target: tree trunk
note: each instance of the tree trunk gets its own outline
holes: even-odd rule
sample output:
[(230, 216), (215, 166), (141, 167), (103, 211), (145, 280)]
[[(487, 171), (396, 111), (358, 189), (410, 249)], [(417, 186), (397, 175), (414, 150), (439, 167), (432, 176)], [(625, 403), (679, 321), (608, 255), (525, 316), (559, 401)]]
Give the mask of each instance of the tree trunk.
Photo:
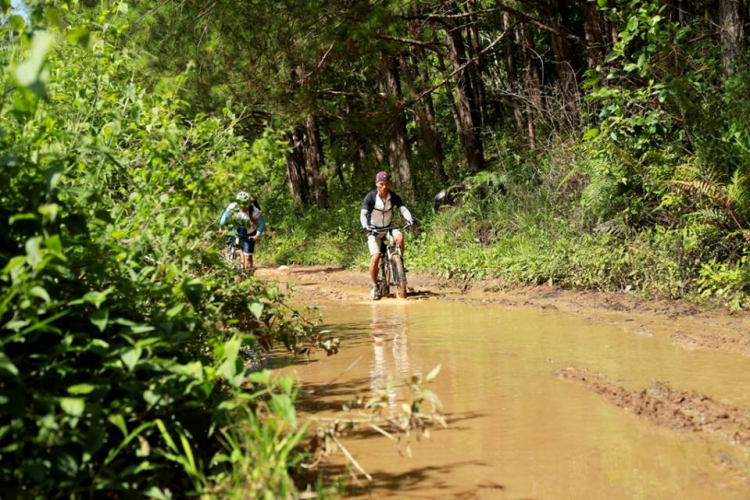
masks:
[(584, 30), (587, 47), (586, 48), (587, 60), (589, 69), (595, 69), (603, 64), (607, 49), (604, 32), (599, 10), (597, 4), (586, 0), (583, 0), (584, 15)]
[(349, 146), (349, 157), (353, 165), (353, 178), (360, 178), (364, 173), (364, 163), (366, 154), (364, 142), (357, 131), (354, 127), (355, 116), (354, 109), (353, 97), (347, 94), (345, 102), (345, 111), (348, 122), (347, 126)]
[(402, 190), (406, 193), (406, 197), (413, 201), (415, 197), (415, 190), (411, 173), (411, 154), (407, 138), (406, 119), (402, 106), (401, 108), (402, 99), (398, 60), (394, 57), (385, 55), (381, 61), (380, 82), (381, 90), (388, 100), (388, 121), (386, 126), (385, 137), (391, 168)]
[(291, 195), (295, 203), (305, 206), (309, 205), (309, 191), (305, 174), (305, 158), (302, 137), (302, 132), (295, 130), (287, 134), (287, 139), (291, 149), (286, 153), (287, 176), (289, 182)]
[(564, 1), (560, 0), (553, 0), (549, 14), (550, 24), (558, 31), (551, 34), (552, 47), (556, 62), (557, 83), (562, 101), (564, 113), (564, 121), (570, 130), (574, 129), (578, 123), (579, 109), (579, 96), (575, 65), (575, 58), (573, 48), (568, 38), (560, 34), (564, 32), (568, 21)]
[(538, 67), (535, 62), (535, 57), (533, 36), (529, 25), (523, 22), (521, 30), (516, 32), (519, 37), (518, 41), (524, 48), (524, 79), (527, 125), (529, 144), (532, 150), (536, 150), (536, 141), (534, 119), (535, 115), (542, 113), (541, 84)]
[(317, 119), (312, 113), (308, 113), (306, 121), (306, 129), (305, 156), (307, 165), (308, 183), (313, 191), (312, 196), (316, 204), (320, 208), (326, 208), (328, 205), (328, 197), (326, 181), (322, 175), (322, 170), (324, 163), (324, 158)]
[(466, 62), (465, 47), (461, 31), (457, 26), (449, 24), (447, 28), (448, 56), (454, 71), (458, 71), (455, 76), (456, 84), (458, 116), (460, 120), (459, 136), (463, 147), (468, 169), (474, 173), (484, 168), (484, 155), (478, 116), (473, 98), (474, 94), (470, 77), (470, 73), (466, 68), (460, 69)]
[[(523, 117), (523, 112), (522, 108), (523, 102), (520, 85), (518, 81), (516, 61), (513, 42), (509, 36), (506, 36), (504, 44), (507, 68), (507, 72), (511, 93), (511, 104), (516, 125), (517, 130), (519, 134), (523, 133), (524, 128)], [(505, 32), (511, 29), (516, 30), (516, 27), (511, 27), (510, 13), (504, 11), (503, 16), (503, 28)]]
[[(442, 182), (447, 180), (443, 164), (444, 160), (441, 142), (438, 134), (431, 93), (427, 95), (415, 103), (414, 109), (420, 148), (425, 158), (430, 160), (435, 166), (437, 174)], [(417, 49), (410, 49), (415, 64), (412, 70), (406, 58), (402, 56), (401, 65), (404, 70), (405, 82), (411, 94), (417, 96), (422, 88), (429, 86), (429, 79), (419, 67), (419, 60), (425, 55)]]
[(720, 0), (721, 35), (722, 53), (722, 57), (725, 73), (729, 75), (735, 72), (740, 50), (740, 44), (743, 34), (743, 29), (742, 0)]
[[(446, 95), (446, 99), (448, 102), (450, 111), (454, 121), (457, 131), (461, 131), (461, 120), (459, 116), (458, 109), (453, 93), (452, 86), (447, 79), (444, 85)], [(439, 71), (443, 74), (449, 74), (444, 60), (440, 53), (436, 55), (437, 62)]]
[(483, 76), (484, 68), (482, 56), (480, 54), (482, 49), (479, 37), (479, 19), (476, 13), (477, 9), (476, 0), (469, 0), (471, 12), (471, 22), (467, 28), (467, 38), (471, 41), (468, 45), (470, 58), (475, 61), (469, 65), (473, 85), (475, 106), (477, 111), (478, 120), (477, 124), (481, 129), (486, 125), (488, 116), (486, 105), (486, 96)]

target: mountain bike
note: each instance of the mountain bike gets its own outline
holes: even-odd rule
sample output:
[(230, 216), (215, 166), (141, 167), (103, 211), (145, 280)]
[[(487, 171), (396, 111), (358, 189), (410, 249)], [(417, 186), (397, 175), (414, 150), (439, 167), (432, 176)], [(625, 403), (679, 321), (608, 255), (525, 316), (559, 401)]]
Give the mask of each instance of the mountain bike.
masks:
[(228, 232), (232, 233), (226, 237), (224, 249), (222, 252), (228, 266), (237, 271), (249, 275), (253, 275), (253, 268), (243, 269), (242, 243), (244, 239), (253, 238), (250, 235), (244, 236), (239, 233), (237, 229), (232, 229)]
[(412, 226), (408, 224), (400, 227), (395, 226), (373, 229), (371, 234), (377, 236), (383, 233), (387, 233), (385, 238), (382, 239), (380, 248), (381, 256), (379, 266), (377, 285), (378, 292), (381, 297), (387, 296), (390, 292), (390, 286), (395, 287), (397, 298), (407, 298), (407, 279), (400, 247), (396, 244), (392, 234), (394, 230), (404, 230)]
[(233, 269), (240, 271), (242, 268), (241, 245), (241, 237), (236, 230), (231, 230), (232, 235), (226, 237), (224, 249), (222, 252), (228, 266)]

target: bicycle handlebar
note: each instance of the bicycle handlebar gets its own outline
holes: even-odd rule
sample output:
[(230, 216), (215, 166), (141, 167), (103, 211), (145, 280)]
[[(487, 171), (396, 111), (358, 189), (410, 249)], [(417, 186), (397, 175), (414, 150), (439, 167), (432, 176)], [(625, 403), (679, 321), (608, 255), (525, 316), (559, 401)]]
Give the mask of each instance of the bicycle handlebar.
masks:
[[(416, 223), (412, 223), (401, 226), (388, 226), (380, 228), (374, 228), (370, 229), (370, 234), (376, 235), (382, 233), (388, 232), (394, 230), (400, 230), (407, 229), (417, 224)], [(368, 229), (362, 228), (361, 232), (365, 233)]]

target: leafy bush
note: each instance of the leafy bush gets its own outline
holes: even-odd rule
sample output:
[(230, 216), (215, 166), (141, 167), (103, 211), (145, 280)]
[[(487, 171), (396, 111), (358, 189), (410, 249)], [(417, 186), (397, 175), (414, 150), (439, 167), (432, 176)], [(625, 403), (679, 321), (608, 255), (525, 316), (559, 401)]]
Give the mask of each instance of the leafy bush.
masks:
[[(31, 32), (17, 15), (11, 20), (18, 38), (0, 48), (0, 64), (13, 69), (0, 77), (5, 92), (0, 105), (0, 325), (0, 494), (5, 498), (80, 498), (110, 492), (121, 498), (198, 496), (245, 469), (250, 458), (257, 473), (243, 483), (252, 491), (288, 497), (296, 487), (287, 473), (303, 456), (296, 446), (303, 430), (294, 417), (294, 390), (289, 381), (271, 379), (265, 371), (250, 375), (240, 351), (281, 340), (292, 349), (310, 330), (296, 313), (290, 315), (279, 290), (252, 280), (237, 283), (219, 259), (212, 230), (229, 184), (235, 186), (259, 160), (233, 132), (231, 110), (217, 118), (200, 116), (188, 122), (178, 113), (182, 105), (174, 89), (147, 95), (132, 79), (132, 66), (127, 52), (113, 47), (107, 37), (118, 12), (116, 8), (101, 19), (100, 29), (76, 27)], [(238, 440), (247, 447), (283, 449), (285, 454), (236, 454)], [(4, 40), (11, 40), (8, 26), (2, 28)], [(64, 42), (63, 38), (81, 42), (82, 47)]]

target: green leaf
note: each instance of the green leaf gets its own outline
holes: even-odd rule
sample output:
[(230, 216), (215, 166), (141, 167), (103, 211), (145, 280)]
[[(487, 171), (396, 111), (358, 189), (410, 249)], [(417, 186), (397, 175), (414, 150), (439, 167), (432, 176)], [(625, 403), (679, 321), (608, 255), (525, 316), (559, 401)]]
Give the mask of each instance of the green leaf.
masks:
[(174, 452), (178, 453), (179, 451), (175, 443), (169, 433), (165, 425), (161, 419), (155, 419), (153, 423), (155, 423), (160, 431), (162, 436), (167, 444)]
[(27, 256), (27, 261), (31, 267), (36, 267), (42, 260), (41, 248), (40, 246), (42, 238), (37, 236), (32, 238), (28, 239), (25, 245)]
[(260, 319), (262, 315), (264, 307), (263, 303), (259, 301), (252, 301), (249, 306), (249, 309), (252, 314), (258, 319)]
[(96, 386), (90, 384), (82, 383), (83, 384), (78, 384), (68, 387), (67, 391), (69, 394), (78, 395), (83, 395), (91, 393), (92, 391), (96, 389)]
[(56, 187), (58, 183), (61, 179), (64, 172), (64, 165), (58, 163), (45, 170), (44, 174), (47, 185), (47, 190), (52, 191)]
[(585, 141), (593, 139), (599, 136), (600, 132), (599, 129), (595, 128), (591, 128), (586, 131), (586, 132), (583, 137), (584, 142)]
[(85, 400), (81, 398), (66, 398), (60, 398), (60, 404), (63, 411), (69, 415), (75, 417), (79, 417), (83, 414), (85, 407)]
[(168, 310), (167, 309), (166, 315), (170, 318), (172, 318), (181, 312), (184, 307), (184, 303), (179, 303)]
[(629, 31), (634, 31), (638, 28), (639, 22), (637, 17), (633, 16), (628, 21), (626, 28)]
[(109, 309), (105, 308), (106, 309), (101, 309), (96, 311), (91, 315), (90, 320), (94, 325), (98, 327), (100, 331), (104, 331), (108, 323), (109, 315)]
[(236, 336), (224, 343), (225, 358), (224, 362), (220, 365), (218, 370), (232, 386), (238, 387), (240, 381), (238, 376), (238, 367), (237, 358), (241, 342), (242, 341)]
[(90, 427), (85, 440), (84, 447), (83, 462), (88, 462), (91, 458), (103, 445), (106, 440), (107, 434), (103, 425), (97, 423)]
[(53, 203), (49, 204), (43, 204), (38, 208), (38, 212), (44, 216), (50, 221), (54, 222), (56, 218), (60, 208), (58, 204)]
[(40, 298), (47, 303), (51, 302), (50, 296), (44, 288), (40, 286), (33, 286), (29, 291), (30, 295)]
[(55, 462), (55, 469), (61, 473), (68, 478), (74, 478), (78, 472), (79, 468), (79, 465), (74, 457), (70, 453), (64, 452), (57, 455)]
[(138, 361), (142, 353), (142, 349), (139, 347), (135, 347), (127, 350), (120, 356), (123, 362), (127, 367), (131, 371)]
[(108, 420), (120, 430), (126, 438), (128, 434), (127, 426), (123, 415), (118, 413), (119, 414), (114, 414), (109, 416)]
[(4, 274), (10, 274), (17, 268), (22, 265), (26, 262), (26, 257), (20, 255), (12, 258), (6, 265), (1, 272)]
[(26, 27), (27, 25), (25, 20), (22, 16), (18, 15), (13, 15), (8, 18), (8, 23), (14, 31), (21, 33), (26, 31)]
[(46, 95), (46, 90), (44, 86), (46, 78), (42, 71), (46, 56), (53, 44), (54, 38), (51, 34), (45, 31), (38, 31), (34, 35), (28, 57), (21, 63), (16, 66), (13, 72), (16, 82), (21, 86), (30, 88), (40, 97)]
[(155, 486), (153, 486), (145, 492), (146, 496), (155, 500), (172, 500), (173, 498), (169, 490), (163, 490)]
[(136, 325), (131, 327), (131, 332), (134, 333), (138, 334), (140, 333), (144, 333), (155, 330), (155, 327), (148, 325)]
[(441, 369), (441, 365), (439, 364), (426, 376), (425, 380), (426, 382), (430, 382), (435, 379), (437, 375), (438, 375)]
[(13, 376), (18, 376), (19, 372), (17, 368), (10, 359), (4, 352), (0, 351), (0, 371), (7, 373)]
[(89, 46), (91, 34), (88, 28), (82, 27), (76, 27), (69, 33), (67, 38), (69, 42), (73, 44), (77, 44), (85, 48)]
[(271, 398), (270, 405), (271, 409), (280, 417), (282, 418), (293, 427), (296, 427), (296, 417), (294, 405), (288, 394), (274, 394)]
[(90, 303), (95, 305), (98, 309), (102, 303), (106, 300), (108, 294), (110, 294), (114, 289), (114, 287), (110, 287), (105, 290), (101, 292), (97, 291), (91, 291), (85, 294), (82, 298), (83, 301)]
[(84, 349), (89, 350), (101, 356), (107, 354), (110, 344), (102, 339), (94, 338), (89, 341), (86, 345)]

